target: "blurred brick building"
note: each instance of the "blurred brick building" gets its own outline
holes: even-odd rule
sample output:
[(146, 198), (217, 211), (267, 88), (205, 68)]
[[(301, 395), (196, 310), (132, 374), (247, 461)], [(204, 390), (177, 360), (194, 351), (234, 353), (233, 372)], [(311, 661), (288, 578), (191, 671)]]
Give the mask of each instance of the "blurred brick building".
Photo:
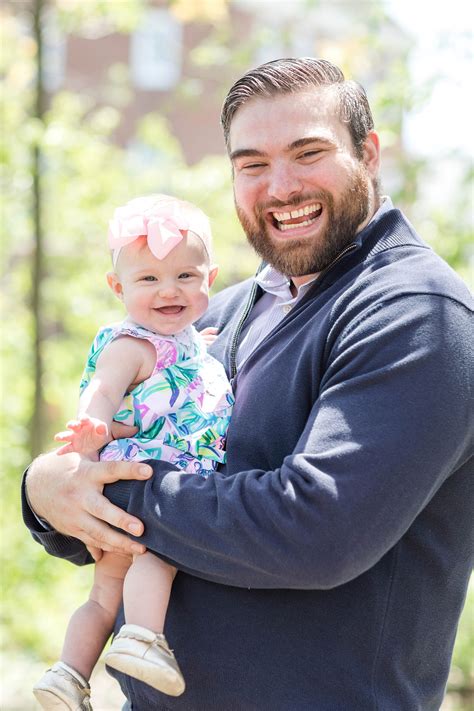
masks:
[(192, 164), (209, 154), (222, 154), (225, 150), (219, 122), (220, 109), (227, 89), (249, 67), (282, 56), (324, 56), (342, 64), (347, 63), (347, 55), (352, 53), (358, 78), (368, 91), (395, 57), (403, 56), (408, 47), (406, 39), (394, 23), (384, 22), (378, 39), (377, 62), (369, 62), (357, 39), (367, 33), (367, 4), (339, 3), (312, 6), (302, 0), (281, 3), (262, 0), (235, 0), (229, 3), (227, 20), (219, 22), (182, 21), (160, 0), (149, 3), (139, 26), (130, 34), (118, 34), (98, 22), (91, 23), (90, 33), (81, 29), (81, 36), (72, 33), (65, 35), (59, 32), (53, 16), (49, 16), (45, 24), (45, 84), (49, 92), (67, 89), (89, 96), (94, 103), (117, 106), (121, 113), (121, 121), (114, 137), (123, 146), (139, 150), (134, 134), (137, 121), (149, 112), (157, 112), (166, 117), (174, 134), (180, 142), (187, 163)]

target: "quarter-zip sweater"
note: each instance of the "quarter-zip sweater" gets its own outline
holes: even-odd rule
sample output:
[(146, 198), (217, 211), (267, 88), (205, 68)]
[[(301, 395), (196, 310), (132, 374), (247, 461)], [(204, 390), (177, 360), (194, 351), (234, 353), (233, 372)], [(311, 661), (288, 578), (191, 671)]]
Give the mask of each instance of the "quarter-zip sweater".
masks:
[[(173, 471), (167, 463), (153, 462), (154, 477), (146, 482), (120, 482), (108, 488), (109, 498), (124, 505), (146, 525), (142, 543), (179, 567), (164, 629), (188, 684), (182, 697), (170, 698), (135, 680), (117, 675), (135, 711), (435, 711), (443, 697), (457, 625), (473, 560), (473, 517), (472, 304), (466, 287), (450, 268), (423, 243), (400, 211), (389, 207), (381, 211), (249, 357), (236, 375), (235, 356), (241, 327), (260, 291), (251, 279), (217, 294), (199, 326), (216, 325), (221, 333), (210, 351), (223, 362), (234, 383), (236, 402), (228, 436), (226, 467), (207, 480)], [(24, 499), (25, 520), (35, 536), (51, 553), (82, 563), (88, 560), (84, 547), (76, 540), (42, 530)]]

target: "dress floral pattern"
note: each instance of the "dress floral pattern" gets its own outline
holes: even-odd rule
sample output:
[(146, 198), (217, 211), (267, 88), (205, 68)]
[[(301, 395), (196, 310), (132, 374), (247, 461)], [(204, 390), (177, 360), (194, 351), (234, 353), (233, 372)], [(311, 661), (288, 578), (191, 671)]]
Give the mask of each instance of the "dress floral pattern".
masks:
[(234, 398), (223, 366), (206, 352), (206, 346), (195, 328), (191, 326), (174, 336), (161, 336), (131, 322), (125, 321), (101, 328), (92, 344), (80, 385), (81, 394), (87, 387), (95, 371), (99, 355), (114, 339), (125, 335), (150, 341), (156, 349), (156, 364), (152, 375), (124, 396), (122, 403), (113, 420), (138, 427), (140, 431), (133, 437), (113, 440), (100, 451), (100, 460), (133, 460), (160, 459), (170, 462), (183, 471), (208, 476), (219, 464), (225, 462), (225, 439), (230, 420)]

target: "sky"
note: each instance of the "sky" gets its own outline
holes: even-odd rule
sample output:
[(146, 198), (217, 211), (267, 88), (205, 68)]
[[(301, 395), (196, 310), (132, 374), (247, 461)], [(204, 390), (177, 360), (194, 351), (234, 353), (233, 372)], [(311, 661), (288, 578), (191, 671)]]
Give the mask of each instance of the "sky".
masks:
[(415, 47), (411, 61), (412, 76), (416, 84), (421, 84), (433, 77), (437, 79), (433, 92), (423, 108), (407, 118), (405, 132), (405, 141), (410, 150), (421, 155), (431, 155), (438, 152), (445, 153), (458, 149), (462, 150), (474, 157), (473, 123), (474, 107), (474, 63), (473, 54), (474, 32), (474, 10), (468, 0), (386, 0), (387, 10), (415, 40)]

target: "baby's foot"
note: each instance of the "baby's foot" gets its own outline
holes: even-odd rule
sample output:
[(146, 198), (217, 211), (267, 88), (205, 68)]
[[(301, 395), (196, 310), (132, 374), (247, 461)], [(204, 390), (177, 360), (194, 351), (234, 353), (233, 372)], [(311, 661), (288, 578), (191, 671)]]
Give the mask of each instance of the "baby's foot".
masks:
[(48, 711), (93, 711), (90, 699), (90, 687), (87, 681), (76, 671), (61, 661), (55, 664), (52, 668), (47, 670), (43, 676), (33, 688), (33, 693), (42, 708)]
[(55, 441), (67, 442), (56, 452), (59, 454), (65, 454), (71, 452), (75, 452), (88, 455), (95, 453), (111, 440), (108, 431), (106, 423), (101, 420), (84, 415), (78, 419), (69, 421), (66, 425), (68, 429), (55, 435)]
[(140, 680), (168, 695), (177, 696), (181, 695), (185, 689), (185, 682), (173, 653), (170, 649), (164, 635), (155, 633), (145, 628), (135, 625), (127, 624), (122, 626), (105, 657), (106, 665)]

